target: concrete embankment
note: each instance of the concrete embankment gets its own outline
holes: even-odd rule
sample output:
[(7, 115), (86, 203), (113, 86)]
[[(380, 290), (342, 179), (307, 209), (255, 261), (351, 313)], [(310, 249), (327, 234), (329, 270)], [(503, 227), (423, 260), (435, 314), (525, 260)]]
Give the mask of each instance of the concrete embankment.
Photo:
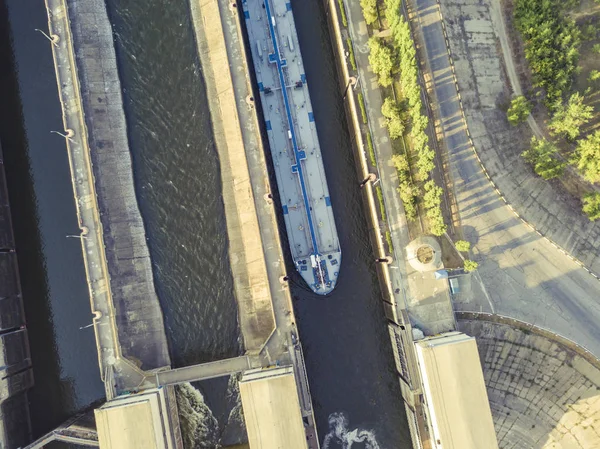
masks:
[(143, 376), (140, 369), (149, 370), (170, 365), (161, 309), (154, 288), (150, 261), (142, 223), (135, 196), (122, 102), (111, 29), (104, 3), (91, 0), (68, 2), (64, 0), (46, 0), (55, 65), (79, 225), (82, 231), (81, 241), (92, 309), (101, 375), (107, 386), (107, 396), (112, 397), (114, 384), (119, 389), (135, 388)]
[[(241, 327), (246, 351), (259, 353), (275, 329), (275, 322), (271, 291), (264, 254), (267, 249), (264, 244), (259, 223), (259, 211), (268, 207), (263, 197), (267, 190), (266, 164), (259, 168), (261, 148), (256, 137), (258, 130), (255, 126), (253, 140), (248, 142), (249, 132), (242, 133), (242, 127), (254, 127), (248, 109), (250, 105), (239, 108), (235, 98), (241, 95), (244, 102), (251, 91), (242, 83), (235, 87), (233, 70), (243, 64), (239, 40), (231, 42), (237, 35), (235, 22), (229, 23), (228, 33), (224, 32), (218, 0), (191, 0), (191, 8), (199, 54), (206, 83), (216, 145), (219, 154), (224, 204), (229, 242), (229, 252)], [(254, 191), (253, 186), (260, 187), (259, 191)], [(226, 38), (231, 45), (227, 45)]]
[(117, 325), (123, 356), (140, 362), (143, 369), (152, 369), (170, 365), (162, 313), (154, 285), (150, 256), (145, 238), (145, 232), (134, 189), (131, 159), (127, 138), (125, 117), (111, 28), (104, 2), (87, 0), (68, 3), (79, 80), (82, 105), (88, 133), (88, 140), (104, 242), (113, 302), (116, 312)]
[(318, 447), (318, 435), (315, 427), (311, 399), (301, 346), (292, 335), (298, 335), (289, 288), (279, 280), (286, 275), (280, 236), (272, 197), (265, 148), (254, 103), (255, 93), (252, 87), (250, 73), (251, 64), (246, 50), (241, 17), (234, 3), (223, 0), (190, 0), (198, 47), (207, 88), (215, 139), (220, 158), (227, 226), (230, 243), (229, 249), (239, 311), (239, 317), (246, 349), (250, 353), (258, 353), (256, 360), (264, 366), (279, 364), (290, 364), (294, 366), (297, 385), (301, 401), (301, 413), (308, 423), (307, 432), (310, 447)]

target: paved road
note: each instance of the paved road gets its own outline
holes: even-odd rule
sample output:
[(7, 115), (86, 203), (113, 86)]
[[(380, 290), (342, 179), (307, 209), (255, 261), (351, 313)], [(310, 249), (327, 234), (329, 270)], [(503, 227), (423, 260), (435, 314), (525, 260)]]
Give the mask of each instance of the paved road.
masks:
[(424, 41), (425, 55), (437, 100), (434, 109), (439, 116), (450, 158), (450, 166), (465, 236), (473, 243), (474, 258), (480, 265), (479, 272), (472, 277), (472, 295), (463, 294), (455, 304), (457, 309), (491, 311), (526, 321), (551, 330), (572, 339), (586, 347), (596, 355), (600, 355), (600, 283), (519, 220), (502, 201), (484, 174), (470, 146), (460, 108), (457, 90), (452, 75), (449, 57), (435, 0), (410, 0), (409, 4), (417, 10), (418, 39)]

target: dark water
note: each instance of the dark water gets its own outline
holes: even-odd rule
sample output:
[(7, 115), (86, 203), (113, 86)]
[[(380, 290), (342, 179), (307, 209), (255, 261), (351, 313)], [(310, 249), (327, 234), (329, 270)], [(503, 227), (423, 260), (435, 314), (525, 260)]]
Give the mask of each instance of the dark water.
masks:
[(145, 225), (154, 269), (157, 292), (162, 303), (174, 366), (179, 366), (235, 356), (240, 350), (237, 311), (227, 250), (227, 240), (217, 153), (213, 143), (204, 83), (201, 75), (188, 4), (186, 0), (106, 0), (116, 39), (116, 49), (122, 84), (138, 199)]
[(34, 435), (38, 436), (105, 395), (100, 379), (94, 337), (91, 329), (78, 329), (91, 322), (90, 306), (79, 240), (65, 237), (78, 231), (66, 150), (64, 139), (49, 132), (63, 129), (50, 44), (35, 28), (48, 29), (44, 2), (31, 0), (0, 0), (0, 137), (3, 147), (19, 264), (36, 386), (29, 393)]
[[(293, 1), (294, 13), (327, 175), (343, 256), (338, 285), (332, 294), (324, 300), (303, 289), (294, 289), (296, 314), (305, 354), (309, 379), (321, 442), (333, 427), (347, 439), (344, 443), (366, 441), (373, 438), (381, 448), (411, 448), (410, 438), (386, 326), (367, 228), (347, 126), (324, 8), (321, 0)], [(329, 447), (347, 447), (342, 444), (334, 438)], [(351, 431), (359, 429), (358, 438), (354, 438)]]

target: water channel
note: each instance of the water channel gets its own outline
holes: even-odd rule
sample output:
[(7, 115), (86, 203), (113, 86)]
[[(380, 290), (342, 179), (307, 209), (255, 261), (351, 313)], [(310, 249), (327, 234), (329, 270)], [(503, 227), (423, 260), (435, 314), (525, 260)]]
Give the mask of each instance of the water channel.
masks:
[(91, 322), (89, 296), (84, 274), (80, 240), (66, 236), (78, 233), (76, 215), (64, 138), (49, 132), (63, 129), (54, 69), (49, 42), (35, 28), (47, 30), (47, 16), (43, 1), (25, 0), (0, 0), (0, 136), (3, 148), (14, 229), (35, 381), (35, 386), (29, 393), (30, 406), (34, 435), (39, 436), (104, 396), (104, 388), (100, 379), (94, 335), (92, 328), (80, 329)]
[[(179, 366), (236, 355), (242, 350), (236, 314), (231, 273), (229, 269), (217, 155), (211, 136), (210, 119), (186, 0), (106, 0), (115, 34), (139, 204), (146, 226), (158, 293), (162, 303), (174, 365)], [(323, 6), (319, 0), (295, 1), (294, 9), (337, 225), (344, 255), (338, 287), (328, 299), (317, 297), (297, 281), (292, 288), (321, 440), (330, 448), (409, 448), (410, 441), (385, 323), (352, 154)], [(22, 216), (17, 237), (25, 296), (37, 299), (28, 306), (28, 322), (44, 333), (32, 340), (37, 387), (54, 394), (32, 405), (39, 432), (55, 420), (49, 402), (65, 403), (65, 415), (103, 396), (96, 366), (92, 335), (79, 330), (90, 314), (81, 265), (80, 246), (63, 237), (75, 231), (75, 216), (64, 143), (48, 131), (62, 128), (49, 45), (33, 28), (47, 29), (43, 2), (0, 0), (7, 4), (14, 37), (12, 43), (20, 89), (23, 118), (13, 117), (14, 125), (2, 125), (0, 137), (15, 140), (12, 156), (7, 155), (12, 202), (22, 203), (13, 214)], [(201, 386), (207, 402), (220, 420), (228, 414), (221, 398), (224, 391), (231, 392), (231, 381)], [(44, 351), (53, 352), (55, 361), (44, 364), (39, 355)]]

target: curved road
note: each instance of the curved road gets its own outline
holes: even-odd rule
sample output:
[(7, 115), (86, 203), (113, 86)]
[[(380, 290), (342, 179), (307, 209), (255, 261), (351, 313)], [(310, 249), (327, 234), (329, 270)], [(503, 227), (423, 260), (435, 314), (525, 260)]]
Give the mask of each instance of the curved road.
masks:
[(465, 237), (473, 243), (474, 258), (479, 264), (478, 273), (462, 279), (463, 293), (458, 295), (455, 306), (458, 310), (487, 311), (512, 317), (541, 326), (573, 340), (600, 356), (600, 282), (594, 278), (516, 217), (502, 200), (485, 175), (470, 144), (449, 57), (436, 0), (408, 0), (416, 14), (414, 25), (417, 29), (417, 37), (423, 44), (428, 73), (431, 77), (432, 86), (437, 102), (433, 106), (440, 120), (445, 142), (449, 153), (451, 173)]

